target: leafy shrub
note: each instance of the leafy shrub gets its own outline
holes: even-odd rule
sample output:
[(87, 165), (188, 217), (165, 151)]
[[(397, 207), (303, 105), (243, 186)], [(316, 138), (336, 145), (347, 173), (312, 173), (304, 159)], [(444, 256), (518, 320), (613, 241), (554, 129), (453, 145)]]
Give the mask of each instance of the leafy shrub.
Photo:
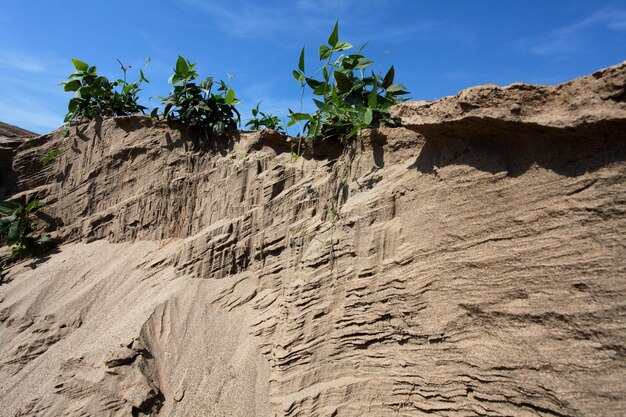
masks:
[(281, 121), (278, 117), (271, 114), (267, 114), (263, 112), (259, 109), (261, 101), (259, 102), (256, 107), (251, 110), (253, 118), (248, 121), (245, 126), (249, 127), (253, 130), (259, 130), (263, 127), (269, 128), (277, 131), (284, 132), (284, 128), (280, 125)]
[[(68, 112), (65, 118), (65, 122), (72, 122), (82, 118), (90, 119), (96, 116), (121, 116), (140, 112), (143, 113), (146, 107), (138, 104), (138, 94), (142, 82), (150, 82), (145, 78), (143, 70), (139, 70), (140, 76), (138, 81), (131, 83), (127, 81), (127, 72), (130, 67), (126, 67), (118, 60), (124, 77), (113, 82), (103, 76), (99, 76), (95, 67), (77, 59), (71, 59), (76, 71), (70, 75), (68, 79), (62, 83), (65, 91), (75, 91), (74, 97), (68, 102)], [(150, 61), (149, 57), (146, 62), (146, 67)]]
[(20, 258), (28, 254), (37, 254), (51, 246), (52, 240), (49, 235), (39, 236), (30, 236), (34, 230), (32, 226), (32, 215), (39, 207), (39, 201), (34, 199), (27, 203), (24, 201), (20, 203), (11, 201), (5, 201), (0, 203), (0, 213), (4, 215), (0, 220), (0, 237), (6, 240), (8, 244), (13, 245), (11, 257)]
[[(377, 75), (371, 70), (371, 75), (366, 76), (365, 72), (374, 62), (360, 53), (365, 45), (355, 53), (347, 55), (343, 53), (334, 60), (334, 55), (354, 48), (350, 43), (338, 39), (338, 23), (336, 23), (326, 45), (321, 45), (319, 49), (319, 58), (324, 65), (309, 77), (305, 72), (305, 48), (302, 49), (297, 70), (293, 70), (293, 76), (301, 84), (303, 95), (306, 86), (311, 87), (313, 95), (322, 99), (313, 99), (318, 110), (312, 114), (290, 111), (290, 119), (288, 126), (304, 121), (304, 132), (307, 137), (324, 139), (331, 138), (342, 140), (351, 138), (362, 128), (378, 126), (382, 123), (395, 124), (389, 114), (390, 107), (403, 100), (399, 97), (408, 93), (403, 85), (394, 83), (394, 67), (391, 66), (384, 77)], [(321, 79), (314, 78), (321, 74)]]
[[(198, 78), (198, 74), (195, 68), (196, 64), (192, 63), (179, 55), (173, 73), (168, 82), (174, 86), (169, 96), (165, 98), (161, 98), (164, 105), (163, 115), (168, 119), (175, 119), (192, 126), (198, 126), (217, 135), (222, 135), (227, 129), (236, 129), (240, 119), (240, 114), (234, 106), (241, 102), (235, 98), (235, 92), (223, 81), (218, 82), (217, 93), (211, 92), (215, 82), (212, 77), (206, 78), (198, 84), (192, 82)], [(156, 116), (158, 109), (154, 109), (151, 115)]]

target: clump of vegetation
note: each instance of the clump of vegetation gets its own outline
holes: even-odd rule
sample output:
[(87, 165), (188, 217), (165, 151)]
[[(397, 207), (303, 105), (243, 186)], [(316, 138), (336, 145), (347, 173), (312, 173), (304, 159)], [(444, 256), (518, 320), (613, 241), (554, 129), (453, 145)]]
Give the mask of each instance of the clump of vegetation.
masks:
[[(198, 126), (219, 136), (229, 129), (236, 129), (240, 121), (240, 115), (235, 106), (241, 101), (236, 99), (234, 90), (223, 81), (217, 82), (217, 93), (212, 92), (215, 83), (212, 77), (206, 78), (197, 85), (194, 81), (199, 77), (194, 64), (179, 55), (173, 74), (168, 81), (174, 86), (169, 96), (162, 99), (164, 106), (163, 115), (168, 119), (175, 119), (192, 126)], [(151, 115), (156, 116), (159, 109), (154, 109)]]
[[(306, 86), (312, 90), (312, 94), (321, 98), (313, 100), (318, 110), (312, 114), (290, 111), (289, 127), (297, 123), (305, 122), (301, 133), (310, 138), (346, 140), (353, 137), (359, 129), (378, 126), (382, 123), (397, 124), (389, 115), (390, 107), (403, 100), (400, 96), (408, 94), (404, 85), (394, 83), (395, 70), (392, 65), (384, 77), (373, 72), (366, 76), (366, 70), (373, 65), (373, 61), (361, 54), (363, 47), (353, 54), (341, 53), (354, 47), (349, 43), (338, 39), (338, 23), (336, 23), (326, 45), (321, 45), (319, 49), (319, 59), (324, 65), (308, 77), (305, 71), (305, 48), (301, 52), (297, 70), (292, 71), (294, 78), (300, 83), (303, 97)], [(341, 54), (335, 59), (337, 52)]]
[[(96, 116), (120, 116), (142, 112), (147, 108), (137, 103), (141, 83), (148, 82), (142, 69), (139, 70), (140, 80), (131, 83), (127, 81), (127, 72), (131, 67), (126, 67), (118, 60), (124, 76), (116, 81), (111, 81), (105, 77), (97, 74), (96, 66), (91, 66), (84, 62), (77, 59), (72, 59), (75, 70), (63, 84), (65, 91), (74, 92), (74, 97), (68, 102), (68, 112), (65, 118), (65, 122), (74, 122), (82, 118), (91, 119)], [(149, 57), (146, 62), (146, 66), (150, 63)]]
[(33, 199), (27, 203), (24, 201), (20, 202), (6, 201), (0, 203), (0, 213), (4, 216), (0, 218), (0, 238), (4, 240), (12, 246), (11, 257), (15, 259), (22, 258), (27, 255), (36, 255), (50, 248), (53, 243), (52, 239), (49, 235), (33, 236), (33, 222), (32, 217), (33, 213), (39, 209), (40, 205), (39, 200)]
[(276, 116), (270, 113), (266, 114), (259, 109), (261, 102), (259, 102), (256, 107), (251, 110), (253, 118), (250, 119), (245, 125), (246, 127), (250, 127), (251, 130), (259, 130), (264, 127), (266, 128), (275, 130), (284, 133), (284, 129), (281, 124), (281, 120)]
[[(40, 207), (40, 202), (36, 199), (32, 199), (28, 203), (23, 198), (21, 202), (9, 201), (0, 202), (0, 241), (12, 245), (11, 250), (10, 260), (14, 260), (21, 259), (28, 255), (38, 255), (52, 247), (54, 243), (50, 235), (33, 236), (32, 233), (34, 232), (32, 216), (35, 211)], [(3, 282), (7, 273), (5, 260), (0, 259), (0, 284)]]
[[(310, 88), (317, 111), (310, 113), (302, 112), (302, 104), (298, 113), (289, 109), (289, 119), (287, 126), (300, 125), (299, 136), (316, 139), (350, 140), (360, 129), (376, 127), (382, 124), (397, 125), (398, 121), (391, 118), (389, 111), (393, 105), (399, 103), (408, 92), (404, 85), (395, 83), (395, 71), (392, 65), (383, 76), (371, 70), (374, 62), (362, 53), (365, 44), (354, 53), (348, 53), (354, 45), (339, 39), (339, 26), (337, 21), (326, 43), (319, 47), (319, 59), (323, 65), (310, 75), (305, 70), (305, 47), (301, 51), (297, 69), (291, 72), (302, 88), (301, 103), (306, 89)], [(236, 129), (242, 118), (235, 106), (241, 102), (235, 96), (235, 91), (222, 80), (216, 82), (211, 76), (196, 84), (198, 76), (195, 64), (179, 55), (169, 83), (174, 85), (168, 97), (161, 97), (163, 105), (163, 117), (167, 120), (178, 120), (187, 125), (201, 127), (208, 133), (219, 135), (230, 129)], [(76, 59), (72, 59), (76, 71), (62, 84), (66, 91), (74, 91), (74, 97), (69, 101), (66, 122), (73, 122), (81, 118), (91, 119), (95, 116), (120, 116), (146, 111), (138, 102), (141, 83), (147, 82), (143, 69), (139, 71), (139, 81), (127, 82), (127, 71), (131, 68), (119, 63), (124, 76), (116, 81), (109, 81), (106, 77), (98, 75), (95, 67)], [(260, 102), (252, 111), (252, 118), (244, 125), (256, 131), (264, 127), (284, 132), (281, 121), (277, 116), (260, 111)], [(159, 116), (159, 109), (155, 108), (151, 114), (154, 119)], [(70, 131), (63, 129), (63, 137)]]

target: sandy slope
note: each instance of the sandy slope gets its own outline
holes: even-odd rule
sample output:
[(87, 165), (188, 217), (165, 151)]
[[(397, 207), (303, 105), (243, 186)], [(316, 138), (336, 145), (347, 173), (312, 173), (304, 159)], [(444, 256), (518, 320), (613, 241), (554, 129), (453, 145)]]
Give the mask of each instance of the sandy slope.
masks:
[[(187, 130), (134, 117), (96, 121), (76, 127), (65, 143), (57, 132), (22, 144), (13, 163), (21, 193), (38, 195), (48, 203), (40, 222), (67, 243), (35, 268), (23, 264), (12, 269), (13, 281), (0, 288), (0, 408), (10, 415), (324, 416), (620, 416), (626, 405), (624, 385), (626, 325), (626, 203), (624, 186), (626, 178), (626, 64), (556, 87), (524, 86), (476, 88), (433, 103), (409, 103), (395, 109), (407, 128), (385, 129), (365, 135), (355, 151), (325, 143), (293, 161), (288, 143), (272, 132), (243, 133), (225, 140), (205, 142)], [(40, 156), (60, 144), (65, 150), (56, 163), (41, 169)]]
[[(6, 327), (0, 336), (1, 358), (12, 358), (1, 362), (0, 368), (2, 384), (2, 415), (15, 415), (19, 410), (30, 415), (129, 415), (136, 409), (149, 410), (160, 394), (172, 398), (191, 397), (181, 415), (245, 415), (252, 409), (259, 415), (267, 415), (267, 389), (269, 368), (246, 332), (246, 317), (241, 314), (226, 315), (207, 302), (219, 287), (206, 281), (177, 278), (172, 266), (160, 262), (170, 256), (177, 243), (140, 242), (119, 244), (98, 241), (88, 244), (80, 243), (61, 246), (47, 261), (34, 266), (24, 265), (13, 270), (13, 281), (10, 286), (0, 287), (2, 318)], [(176, 401), (169, 401), (163, 409), (164, 413), (178, 410)]]

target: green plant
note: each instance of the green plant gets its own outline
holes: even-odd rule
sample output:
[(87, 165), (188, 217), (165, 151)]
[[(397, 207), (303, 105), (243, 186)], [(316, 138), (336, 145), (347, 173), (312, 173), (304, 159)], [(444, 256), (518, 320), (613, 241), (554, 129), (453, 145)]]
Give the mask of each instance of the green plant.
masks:
[[(95, 67), (77, 59), (72, 59), (75, 70), (66, 81), (62, 82), (65, 91), (74, 92), (74, 97), (68, 102), (68, 112), (65, 118), (65, 122), (73, 122), (81, 118), (91, 119), (96, 116), (121, 116), (139, 112), (143, 113), (146, 108), (138, 103), (138, 95), (141, 83), (148, 82), (142, 69), (139, 70), (140, 76), (139, 80), (131, 83), (127, 81), (127, 72), (131, 67), (126, 67), (118, 60), (124, 76), (116, 81), (110, 81), (106, 77), (98, 75)], [(150, 61), (150, 57), (146, 61), (146, 68)]]
[(58, 148), (44, 155), (42, 159), (42, 165), (45, 166), (47, 165), (58, 156), (61, 152), (62, 151)]
[(263, 112), (259, 109), (261, 102), (259, 102), (256, 107), (251, 110), (253, 118), (252, 118), (244, 125), (254, 130), (259, 130), (263, 127), (275, 130), (280, 132), (284, 132), (284, 129), (281, 125), (281, 121), (278, 117), (271, 114), (267, 114)]
[[(169, 96), (165, 98), (161, 97), (164, 106), (163, 115), (168, 119), (175, 119), (189, 125), (202, 127), (207, 132), (211, 131), (213, 134), (220, 135), (229, 129), (236, 129), (241, 117), (235, 106), (241, 101), (236, 99), (234, 90), (223, 81), (218, 82), (217, 93), (211, 92), (215, 82), (212, 77), (206, 78), (197, 85), (194, 81), (199, 77), (194, 64), (179, 55), (173, 73), (168, 82), (174, 86)], [(152, 113), (154, 118), (157, 114), (159, 109), (154, 109)]]
[(0, 260), (0, 283), (1, 285), (4, 281), (4, 277), (5, 277), (7, 273), (6, 269), (6, 265), (4, 261), (5, 260)]
[[(321, 45), (319, 49), (319, 58), (323, 66), (310, 76), (305, 75), (305, 48), (301, 52), (297, 70), (292, 71), (294, 78), (301, 84), (303, 98), (306, 86), (311, 87), (313, 95), (322, 98), (313, 100), (318, 110), (312, 114), (308, 113), (290, 111), (288, 127), (298, 123), (305, 122), (301, 131), (306, 137), (325, 139), (330, 138), (345, 140), (354, 136), (359, 129), (378, 126), (382, 123), (391, 124), (397, 123), (389, 115), (390, 107), (403, 100), (399, 97), (408, 93), (403, 85), (394, 83), (395, 70), (392, 65), (384, 77), (371, 71), (371, 75), (366, 75), (366, 70), (373, 64), (372, 60), (361, 54), (364, 45), (356, 53), (347, 55), (341, 52), (354, 48), (350, 43), (339, 40), (338, 32), (339, 26), (337, 21), (328, 40), (328, 45)], [(337, 53), (342, 53), (335, 60), (334, 56)], [(321, 74), (321, 80), (315, 77)]]
[(36, 198), (26, 203), (25, 200), (23, 202), (5, 201), (0, 203), (0, 211), (4, 216), (0, 218), (0, 237), (4, 238), (8, 244), (13, 245), (11, 257), (15, 258), (20, 258), (27, 254), (37, 254), (51, 246), (52, 240), (49, 235), (39, 236), (30, 236), (34, 230), (32, 226), (32, 215), (39, 207), (39, 202)]

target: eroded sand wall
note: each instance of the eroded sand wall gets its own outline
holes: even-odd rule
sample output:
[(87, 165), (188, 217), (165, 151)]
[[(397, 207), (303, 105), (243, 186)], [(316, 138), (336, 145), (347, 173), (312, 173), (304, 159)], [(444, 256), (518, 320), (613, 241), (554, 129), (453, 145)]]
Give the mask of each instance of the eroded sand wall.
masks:
[(38, 157), (63, 141), (56, 133), (23, 144), (14, 162), (20, 188), (27, 194), (37, 193), (49, 203), (41, 220), (55, 226), (65, 244), (45, 262), (14, 267), (10, 284), (1, 287), (0, 406), (18, 415), (161, 415), (410, 416), (430, 414), (446, 416), (620, 416), (624, 406), (626, 253), (625, 248), (626, 106), (624, 102), (624, 64), (557, 87), (522, 86), (473, 88), (433, 103), (408, 103), (395, 109), (406, 127), (366, 133), (354, 149), (326, 146), (294, 160), (284, 139), (270, 132), (240, 134), (227, 140), (203, 142), (190, 132), (137, 117), (98, 121), (73, 128), (56, 163), (41, 169)]

